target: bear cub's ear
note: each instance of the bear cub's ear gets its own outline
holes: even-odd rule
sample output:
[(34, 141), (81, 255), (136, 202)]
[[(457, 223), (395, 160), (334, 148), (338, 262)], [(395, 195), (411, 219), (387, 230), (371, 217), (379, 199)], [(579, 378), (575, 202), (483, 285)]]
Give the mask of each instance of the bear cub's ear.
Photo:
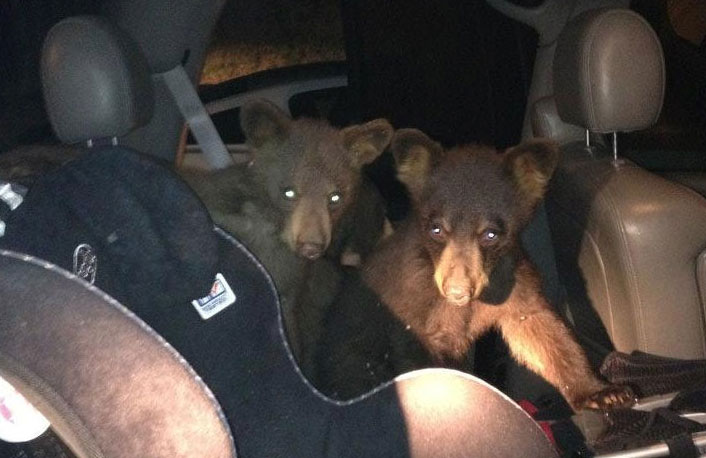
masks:
[(274, 104), (264, 99), (259, 99), (248, 102), (241, 108), (240, 119), (241, 128), (246, 138), (248, 144), (255, 148), (259, 148), (269, 142), (277, 144), (283, 141), (287, 136), (292, 120), (286, 113)]
[(419, 130), (415, 129), (400, 129), (393, 136), (391, 149), (395, 159), (398, 179), (407, 187), (411, 195), (419, 195), (423, 188), (434, 163), (438, 161), (443, 152), (441, 145)]
[(355, 168), (359, 168), (374, 161), (385, 149), (389, 144), (393, 134), (394, 130), (390, 123), (384, 119), (376, 119), (363, 124), (350, 126), (341, 130), (341, 134), (344, 147), (350, 154), (351, 163)]
[(544, 197), (548, 183), (559, 161), (560, 152), (558, 144), (552, 140), (543, 138), (537, 138), (508, 149), (504, 154), (503, 162), (505, 167), (513, 177), (520, 193), (525, 199), (527, 205), (532, 209)]

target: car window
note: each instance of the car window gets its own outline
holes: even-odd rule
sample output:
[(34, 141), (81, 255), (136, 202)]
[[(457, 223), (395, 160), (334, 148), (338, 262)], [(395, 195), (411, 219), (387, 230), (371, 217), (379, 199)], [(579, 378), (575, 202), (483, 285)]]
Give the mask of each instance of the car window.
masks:
[(207, 55), (201, 80), (201, 84), (214, 84), (266, 70), (316, 62), (345, 60), (340, 4), (339, 0), (314, 0), (293, 2), (285, 0), (267, 0), (256, 2), (242, 2), (230, 0), (226, 3), (213, 35), (210, 49)]
[[(317, 0), (297, 2), (286, 0), (266, 0), (262, 2), (239, 2), (231, 0), (226, 3), (212, 36), (200, 81), (199, 95), (209, 110), (215, 126), (225, 144), (237, 144), (245, 141), (239, 126), (239, 99), (226, 109), (209, 106), (210, 102), (236, 97), (241, 94), (304, 81), (325, 79), (346, 74), (345, 62), (346, 58), (340, 2), (336, 0)], [(335, 125), (348, 124), (348, 92), (345, 85), (295, 92), (286, 102), (286, 107), (294, 117), (306, 116), (327, 118)], [(189, 134), (186, 145), (192, 145), (190, 149), (194, 153), (195, 139)]]
[(697, 46), (703, 46), (706, 35), (706, 5), (703, 1), (697, 0), (669, 0), (667, 3), (667, 9), (669, 21), (679, 36)]
[(622, 150), (627, 157), (649, 169), (660, 171), (706, 171), (706, 76), (706, 3), (692, 0), (639, 0), (632, 3), (632, 8), (643, 16), (655, 30), (661, 42), (665, 57), (666, 85), (663, 109), (656, 126), (643, 131), (621, 135)]

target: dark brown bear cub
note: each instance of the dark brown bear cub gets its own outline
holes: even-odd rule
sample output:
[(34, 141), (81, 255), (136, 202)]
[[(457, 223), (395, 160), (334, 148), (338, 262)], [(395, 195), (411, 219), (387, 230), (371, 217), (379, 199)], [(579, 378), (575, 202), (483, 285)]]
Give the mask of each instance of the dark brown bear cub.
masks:
[[(517, 360), (552, 383), (576, 410), (586, 407), (607, 408), (632, 402), (632, 393), (627, 387), (609, 386), (594, 375), (582, 350), (541, 293), (539, 276), (522, 251), (518, 238), (545, 192), (546, 186), (558, 161), (558, 148), (550, 141), (532, 140), (499, 154), (492, 148), (473, 145), (444, 150), (419, 130), (404, 129), (397, 132), (392, 143), (399, 179), (409, 188), (413, 209), (406, 223), (381, 245), (365, 264), (362, 273), (363, 281), (386, 307), (374, 306), (363, 307), (374, 316), (366, 331), (336, 330), (343, 320), (330, 316), (324, 346), (332, 346), (330, 358), (322, 357), (322, 384), (327, 392), (339, 395), (357, 394), (347, 380), (371, 383), (402, 371), (430, 364), (452, 366), (464, 358), (472, 342), (491, 329), (499, 330)], [(397, 324), (389, 325), (376, 336), (388, 336), (389, 345), (372, 344), (371, 329), (379, 329), (384, 313), (390, 313)], [(352, 342), (336, 344), (335, 332), (351, 337)], [(350, 320), (352, 314), (345, 303), (336, 313)], [(383, 354), (364, 354), (376, 346)], [(358, 317), (361, 328), (366, 324)]]

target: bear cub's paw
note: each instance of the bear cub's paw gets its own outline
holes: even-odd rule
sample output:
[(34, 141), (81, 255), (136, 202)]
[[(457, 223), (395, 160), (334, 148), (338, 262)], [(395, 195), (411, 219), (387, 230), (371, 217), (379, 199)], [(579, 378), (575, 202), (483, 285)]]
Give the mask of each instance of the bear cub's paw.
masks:
[(636, 397), (633, 391), (630, 387), (622, 385), (610, 385), (605, 388), (587, 397), (583, 402), (581, 407), (589, 409), (609, 410), (619, 408), (630, 408), (636, 401)]

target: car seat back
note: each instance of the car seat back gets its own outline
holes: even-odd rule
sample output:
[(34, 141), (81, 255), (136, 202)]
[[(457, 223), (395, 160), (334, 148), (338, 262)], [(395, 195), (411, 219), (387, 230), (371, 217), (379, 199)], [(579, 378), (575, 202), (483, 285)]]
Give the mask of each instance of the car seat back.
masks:
[(50, 420), (54, 430), (78, 457), (108, 456), (113, 457), (192, 457), (196, 456), (223, 457), (234, 456), (234, 444), (224, 415), (211, 392), (185, 360), (162, 338), (132, 313), (109, 296), (86, 282), (43, 260), (3, 250), (0, 254), (0, 315), (0, 375), (11, 383)]
[[(696, 260), (706, 245), (706, 201), (689, 189), (651, 173), (618, 156), (617, 143), (612, 151), (594, 140), (596, 133), (616, 133), (642, 129), (652, 125), (659, 116), (664, 94), (664, 65), (659, 40), (645, 20), (628, 9), (596, 9), (583, 13), (569, 23), (559, 38), (554, 66), (554, 95), (535, 104), (535, 135), (553, 135), (564, 140), (563, 157), (550, 188), (547, 203), (559, 270), (570, 297), (571, 311), (577, 331), (584, 341), (606, 352), (612, 343), (620, 351), (640, 350), (661, 355), (685, 358), (703, 358), (706, 354), (706, 335), (703, 303), (700, 297), (696, 272)], [(572, 125), (586, 130), (585, 139), (580, 138)], [(561, 134), (572, 131), (570, 139)]]

